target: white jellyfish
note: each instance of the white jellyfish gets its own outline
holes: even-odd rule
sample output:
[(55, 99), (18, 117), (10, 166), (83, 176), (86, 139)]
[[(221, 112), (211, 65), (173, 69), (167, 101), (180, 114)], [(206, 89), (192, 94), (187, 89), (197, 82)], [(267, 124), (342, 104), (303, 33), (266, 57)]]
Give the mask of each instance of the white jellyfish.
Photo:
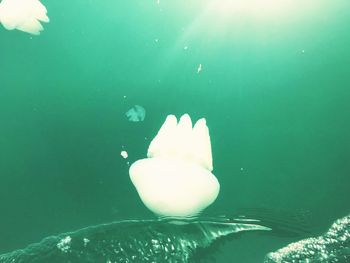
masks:
[(193, 128), (190, 116), (185, 113), (180, 119), (178, 123), (175, 115), (169, 115), (166, 119), (155, 138), (151, 142), (148, 149), (147, 158), (139, 160), (132, 164), (129, 170), (131, 180), (144, 204), (153, 212), (161, 216), (186, 216), (195, 215), (200, 212), (214, 202), (219, 193), (220, 187), (218, 180), (211, 172), (213, 170), (210, 138), (209, 131), (204, 118), (198, 120)]
[(43, 28), (40, 22), (49, 22), (49, 19), (47, 15), (47, 11), (45, 6), (38, 0), (2, 0), (0, 4), (0, 21), (7, 30), (11, 30), (15, 29), (23, 31), (35, 35), (39, 35)]
[(142, 121), (145, 119), (146, 113), (145, 109), (141, 106), (139, 105), (135, 105), (130, 109), (125, 113), (125, 114), (129, 121), (133, 122), (137, 122)]

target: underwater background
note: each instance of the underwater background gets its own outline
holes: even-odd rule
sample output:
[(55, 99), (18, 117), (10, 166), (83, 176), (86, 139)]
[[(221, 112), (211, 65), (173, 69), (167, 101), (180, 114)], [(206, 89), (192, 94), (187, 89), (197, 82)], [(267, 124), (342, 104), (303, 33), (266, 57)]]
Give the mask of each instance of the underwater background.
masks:
[[(205, 116), (210, 131), (215, 174), (221, 185), (220, 197), (204, 212), (209, 215), (231, 215), (250, 207), (284, 211), (287, 221), (290, 213), (310, 214), (311, 235), (318, 235), (327, 230), (333, 221), (349, 213), (350, 187), (350, 134), (350, 1), (207, 1), (140, 1), (73, 1), (44, 1), (51, 21), (40, 36), (0, 29), (0, 253), (22, 248), (47, 236), (97, 224), (131, 218), (155, 218), (141, 202), (128, 174), (129, 164), (146, 156), (148, 146), (168, 114), (181, 115), (188, 112), (193, 121)], [(274, 236), (264, 233), (245, 233), (221, 243), (207, 255), (218, 262), (261, 262), (266, 254), (302, 238)], [(124, 114), (135, 105), (141, 105), (146, 111), (145, 121), (130, 122)], [(125, 149), (129, 156), (126, 160), (119, 155)]]

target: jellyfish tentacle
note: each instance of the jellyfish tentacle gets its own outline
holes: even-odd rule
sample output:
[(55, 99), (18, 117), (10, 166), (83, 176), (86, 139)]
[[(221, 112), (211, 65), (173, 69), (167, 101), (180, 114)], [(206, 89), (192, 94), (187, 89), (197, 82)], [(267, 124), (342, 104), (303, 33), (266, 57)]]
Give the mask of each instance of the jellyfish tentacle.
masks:
[(176, 133), (177, 121), (176, 117), (173, 115), (168, 115), (165, 121), (158, 132), (154, 139), (151, 142), (148, 149), (147, 157), (152, 158), (150, 157), (164, 156), (171, 155), (174, 151), (175, 146), (174, 139)]
[(203, 118), (197, 121), (194, 126), (193, 131), (194, 144), (194, 149), (196, 149), (196, 156), (197, 162), (210, 171), (214, 170), (213, 169), (212, 158), (211, 144), (210, 139), (209, 130), (206, 124), (206, 120)]

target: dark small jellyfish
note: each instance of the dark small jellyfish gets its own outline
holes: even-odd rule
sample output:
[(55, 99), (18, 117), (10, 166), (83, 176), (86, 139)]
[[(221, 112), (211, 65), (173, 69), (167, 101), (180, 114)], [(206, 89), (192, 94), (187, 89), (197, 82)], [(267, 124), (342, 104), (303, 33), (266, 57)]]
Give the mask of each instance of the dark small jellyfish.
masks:
[(125, 114), (129, 121), (133, 122), (137, 122), (142, 121), (145, 119), (146, 113), (145, 109), (142, 106), (138, 105), (134, 105), (133, 107), (126, 112), (126, 114)]

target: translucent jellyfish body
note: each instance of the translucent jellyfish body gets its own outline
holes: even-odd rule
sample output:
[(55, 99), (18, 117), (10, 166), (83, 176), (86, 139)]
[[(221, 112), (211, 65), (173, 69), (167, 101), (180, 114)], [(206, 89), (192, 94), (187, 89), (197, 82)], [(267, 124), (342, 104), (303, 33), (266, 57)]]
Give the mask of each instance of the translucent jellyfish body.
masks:
[(142, 121), (144, 120), (146, 115), (146, 111), (142, 106), (138, 105), (134, 105), (131, 109), (128, 110), (125, 114), (128, 120), (132, 122), (137, 122)]
[(180, 118), (179, 123), (174, 115), (169, 115), (166, 119), (155, 138), (151, 142), (148, 149), (147, 158), (139, 160), (132, 164), (129, 171), (130, 177), (143, 203), (152, 211), (161, 216), (189, 216), (197, 214), (214, 202), (219, 193), (220, 187), (218, 180), (211, 172), (213, 170), (212, 159), (211, 146), (208, 127), (204, 118), (197, 121), (193, 128), (191, 119), (187, 113)]
[(47, 15), (47, 11), (45, 6), (38, 0), (2, 0), (0, 4), (0, 21), (6, 29), (11, 30), (15, 29), (23, 31), (35, 35), (39, 35), (43, 28), (40, 22), (49, 22), (49, 19)]

